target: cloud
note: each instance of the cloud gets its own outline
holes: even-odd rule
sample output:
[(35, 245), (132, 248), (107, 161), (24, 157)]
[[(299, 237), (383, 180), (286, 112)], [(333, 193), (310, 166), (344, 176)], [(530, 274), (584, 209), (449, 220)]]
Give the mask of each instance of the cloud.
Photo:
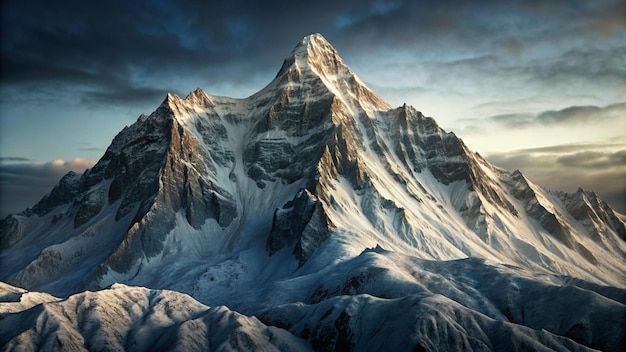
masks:
[(529, 61), (525, 67), (520, 70), (521, 73), (536, 81), (557, 83), (562, 81), (572, 83), (587, 80), (595, 80), (602, 79), (614, 83), (624, 85), (624, 75), (626, 71), (622, 57), (626, 47), (621, 45), (605, 48), (584, 48), (576, 47), (567, 51), (560, 55), (552, 57), (537, 59)]
[(534, 114), (532, 113), (514, 113), (491, 116), (483, 119), (476, 118), (458, 119), (455, 124), (463, 126), (464, 132), (470, 133), (473, 131), (477, 131), (481, 133), (493, 129), (523, 129), (534, 128), (543, 126), (552, 127), (595, 124), (608, 124), (619, 120), (626, 121), (626, 103), (616, 103), (604, 107), (592, 106), (573, 106), (558, 110), (549, 110)]
[(341, 14), (336, 17), (334, 21), (334, 25), (339, 28), (347, 28), (376, 17), (383, 17), (393, 12), (402, 6), (402, 1), (389, 1), (385, 2), (374, 2), (369, 4), (369, 6), (364, 6), (361, 10), (346, 14)]
[(591, 168), (596, 170), (602, 168), (611, 168), (615, 166), (626, 166), (626, 150), (622, 150), (614, 153), (609, 153), (594, 151), (585, 151), (561, 156), (556, 159), (557, 163), (564, 166), (586, 168)]
[[(220, 79), (225, 67), (248, 67), (255, 71), (278, 70), (281, 60), (301, 36), (320, 31), (344, 50), (360, 54), (400, 47), (418, 48), (427, 55), (430, 49), (443, 47), (467, 55), (502, 50), (507, 53), (519, 53), (539, 40), (575, 34), (577, 39), (596, 33), (599, 27), (612, 28), (619, 25), (623, 7), (619, 1), (595, 1), (589, 6), (587, 1), (551, 1), (550, 10), (546, 10), (545, 1), (512, 1), (503, 6), (500, 1), (491, 0), (476, 2), (467, 0), (443, 1), (323, 1), (305, 3), (281, 0), (265, 3), (249, 0), (218, 3), (183, 1), (135, 2), (114, 0), (90, 4), (76, 3), (65, 7), (48, 1), (15, 1), (2, 3), (2, 55), (3, 79), (11, 83), (53, 81), (85, 83), (98, 87), (110, 78), (117, 79), (118, 83), (141, 87), (142, 81), (160, 76), (165, 81), (174, 75), (211, 74), (205, 80)], [(228, 70), (230, 74), (246, 77), (250, 70)], [(602, 33), (620, 33), (603, 28)]]
[[(83, 158), (76, 158), (69, 161), (65, 161), (61, 159), (57, 159), (49, 162), (43, 163), (39, 162), (31, 163), (4, 164), (0, 166), (0, 171), (3, 176), (8, 175), (25, 175), (28, 177), (46, 179), (52, 177), (60, 177), (64, 175), (69, 171), (82, 172), (91, 167), (96, 163), (92, 160)], [(27, 158), (13, 158), (15, 159), (28, 160)]]
[[(568, 43), (578, 40), (593, 40), (619, 36), (620, 30), (624, 28), (626, 6), (620, 0), (602, 0), (591, 3), (583, 0), (547, 2), (543, 0), (502, 2), (493, 0), (475, 1), (458, 0), (454, 1), (405, 1), (401, 3), (394, 3), (383, 11), (372, 11), (372, 4), (359, 6), (352, 13), (336, 15), (336, 25), (348, 33), (354, 46), (363, 46), (365, 51), (368, 43), (384, 43), (388, 48), (418, 45), (422, 48), (447, 47), (447, 49), (467, 54), (469, 52), (479, 53), (498, 51), (516, 56), (538, 45), (545, 45), (549, 48), (564, 45), (563, 38), (573, 38)], [(429, 52), (422, 52), (423, 56)]]
[(134, 87), (129, 84), (120, 87), (116, 89), (104, 89), (97, 91), (89, 91), (84, 93), (82, 101), (86, 103), (101, 103), (106, 105), (111, 104), (122, 104), (130, 102), (134, 102), (157, 101), (164, 98), (168, 92), (168, 90), (145, 87)]
[[(18, 213), (27, 208), (34, 205), (47, 193), (51, 191), (56, 184), (67, 172), (71, 171), (82, 173), (96, 163), (92, 159), (76, 158), (69, 161), (59, 159), (44, 163), (20, 163), (0, 164), (0, 218), (4, 218), (8, 214)], [(29, 160), (26, 158), (12, 158), (22, 161)]]
[(574, 153), (587, 150), (607, 150), (611, 149), (613, 150), (626, 147), (626, 136), (618, 136), (620, 137), (613, 138), (603, 143), (587, 143), (565, 144), (531, 148), (521, 149), (515, 152), (519, 154), (548, 154), (552, 153), (561, 154)]
[(530, 179), (540, 185), (547, 188), (572, 192), (579, 187), (596, 192), (615, 209), (622, 213), (626, 213), (626, 149), (616, 149), (626, 147), (626, 142), (615, 144), (574, 144), (558, 145), (550, 147), (519, 150), (507, 153), (493, 153), (486, 156), (489, 161), (496, 165), (509, 170), (519, 169)]
[[(153, 99), (157, 92), (149, 88), (156, 80), (161, 82), (177, 75), (190, 75), (194, 71), (202, 75), (209, 74), (211, 65), (222, 66), (229, 61), (234, 53), (220, 43), (212, 44), (210, 27), (193, 36), (182, 24), (181, 13), (175, 8), (159, 7), (147, 9), (136, 3), (112, 1), (95, 4), (88, 7), (78, 3), (71, 6), (61, 6), (44, 2), (36, 4), (38, 11), (30, 11), (36, 5), (11, 2), (3, 2), (2, 28), (2, 71), (3, 83), (16, 87), (23, 86), (22, 94), (33, 85), (45, 85), (60, 86), (67, 90), (84, 95), (83, 102), (144, 102), (148, 99)], [(198, 13), (189, 20), (199, 20)]]
[(537, 120), (543, 124), (576, 123), (585, 123), (594, 117), (598, 116), (601, 109), (595, 106), (573, 106), (557, 111), (547, 111), (542, 113), (537, 116)]
[(82, 147), (77, 149), (81, 151), (92, 152), (102, 152), (104, 151), (103, 148), (97, 147)]
[(23, 157), (0, 157), (0, 163), (11, 162), (28, 162), (32, 161), (31, 159)]
[(611, 36), (619, 33), (623, 29), (626, 22), (626, 3), (620, 0), (604, 0), (591, 2), (579, 0), (572, 3), (571, 9), (570, 13), (579, 12), (572, 17), (572, 22), (571, 26), (576, 27), (580, 27), (600, 37)]

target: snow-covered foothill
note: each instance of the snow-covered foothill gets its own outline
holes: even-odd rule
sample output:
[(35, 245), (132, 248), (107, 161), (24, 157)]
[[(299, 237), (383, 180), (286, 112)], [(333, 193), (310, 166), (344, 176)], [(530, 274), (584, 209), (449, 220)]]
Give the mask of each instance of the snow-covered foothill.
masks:
[(223, 306), (210, 308), (183, 294), (171, 291), (152, 290), (116, 284), (109, 289), (96, 292), (88, 291), (71, 296), (64, 300), (49, 301), (43, 300), (40, 305), (7, 314), (3, 311), (7, 302), (0, 302), (0, 344), (2, 351), (24, 350), (37, 351), (156, 351), (306, 351), (312, 349), (308, 343), (279, 328), (266, 326), (254, 317), (246, 317)]

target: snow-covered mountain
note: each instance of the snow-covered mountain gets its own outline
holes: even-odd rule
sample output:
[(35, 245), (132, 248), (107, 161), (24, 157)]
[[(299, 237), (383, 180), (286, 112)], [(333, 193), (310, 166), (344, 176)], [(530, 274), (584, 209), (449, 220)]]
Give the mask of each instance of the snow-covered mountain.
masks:
[[(395, 109), (375, 94), (347, 67), (334, 48), (319, 33), (304, 38), (288, 56), (273, 82), (245, 100), (209, 95), (199, 88), (183, 99), (170, 94), (151, 116), (144, 115), (117, 135), (98, 164), (83, 174), (68, 173), (38, 204), (17, 215), (10, 215), (0, 225), (0, 280), (36, 293), (6, 286), (0, 306), (0, 345), (11, 346), (25, 345), (42, 346), (53, 336), (64, 343), (98, 350), (106, 342), (124, 349), (177, 348), (208, 349), (234, 339), (250, 341), (249, 349), (384, 350), (585, 350), (589, 348), (618, 351), (626, 345), (626, 228), (623, 218), (593, 193), (581, 189), (572, 194), (542, 189), (520, 174), (496, 168), (414, 108), (406, 105)], [(189, 341), (188, 328), (217, 331)], [(121, 310), (125, 323), (109, 324)], [(19, 331), (10, 331), (15, 321), (22, 321)], [(19, 297), (33, 303), (12, 304)], [(61, 311), (74, 312), (60, 319)]]
[(11, 303), (4, 303), (0, 307), (2, 336), (0, 342), (5, 350), (83, 351), (94, 350), (188, 351), (195, 350), (240, 351), (244, 350), (263, 351), (306, 351), (311, 350), (310, 344), (282, 329), (265, 325), (255, 318), (249, 318), (223, 307), (209, 308), (185, 294), (170, 291), (152, 290), (115, 284), (109, 289), (97, 292), (84, 292), (63, 300), (53, 297), (28, 297), (33, 308), (28, 310), (12, 309), (18, 313), (10, 314), (12, 306), (21, 304), (20, 300), (34, 294), (0, 283), (0, 295)]

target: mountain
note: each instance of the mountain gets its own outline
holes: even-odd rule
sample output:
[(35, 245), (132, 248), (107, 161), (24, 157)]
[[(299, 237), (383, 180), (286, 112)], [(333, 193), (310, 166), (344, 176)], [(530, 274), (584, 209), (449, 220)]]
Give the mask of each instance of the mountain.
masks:
[[(175, 350), (179, 351), (200, 350), (236, 351), (247, 350), (261, 351), (298, 350), (308, 351), (312, 348), (304, 341), (279, 328), (266, 326), (257, 319), (249, 318), (223, 307), (210, 308), (181, 293), (132, 287), (116, 284), (109, 289), (97, 292), (82, 292), (62, 301), (54, 297), (48, 298), (44, 297), (31, 309), (7, 315), (0, 322), (0, 328), (13, 339), (0, 341), (6, 350), (25, 348), (29, 350), (63, 351), (102, 350)], [(0, 295), (21, 299), (30, 293), (4, 284), (0, 289)], [(17, 302), (3, 304), (0, 314), (7, 313), (7, 307)], [(41, 331), (38, 322), (42, 320), (46, 321)]]
[[(7, 217), (0, 225), (0, 279), (21, 296), (47, 297), (38, 306), (16, 306), (7, 294), (0, 304), (0, 342), (11, 347), (55, 336), (64, 343), (95, 349), (101, 348), (85, 343), (96, 336), (129, 350), (178, 346), (185, 349), (183, 325), (200, 319), (204, 330), (217, 319), (221, 332), (214, 337), (222, 342), (243, 324), (254, 337), (249, 348), (287, 349), (305, 342), (315, 350), (550, 350), (620, 350), (626, 343), (624, 328), (626, 321), (626, 226), (622, 218), (594, 193), (580, 189), (572, 194), (542, 189), (518, 172), (499, 169), (468, 149), (460, 138), (439, 128), (435, 120), (406, 105), (394, 108), (374, 93), (350, 69), (335, 50), (320, 34), (305, 37), (285, 60), (273, 82), (245, 100), (211, 95), (198, 88), (183, 99), (170, 93), (152, 115), (144, 115), (117, 135), (99, 162), (83, 174), (68, 173), (39, 203), (19, 214)], [(155, 328), (147, 317), (166, 314), (154, 309), (156, 300), (183, 302), (191, 308)], [(109, 312), (135, 310), (122, 335), (114, 333), (121, 327), (98, 322), (115, 318)], [(150, 346), (143, 337), (133, 346), (125, 336), (139, 332), (166, 340)], [(152, 303), (135, 308), (121, 296), (127, 294)], [(21, 335), (7, 330), (13, 320), (24, 321)], [(61, 322), (52, 318), (60, 309), (75, 312)], [(274, 336), (280, 336), (278, 344), (262, 345), (261, 338), (274, 342)]]

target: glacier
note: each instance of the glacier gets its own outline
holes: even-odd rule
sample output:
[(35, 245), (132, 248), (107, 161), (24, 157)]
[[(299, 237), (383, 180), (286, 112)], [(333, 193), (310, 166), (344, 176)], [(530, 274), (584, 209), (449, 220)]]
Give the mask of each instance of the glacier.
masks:
[[(467, 148), (463, 141), (411, 106), (392, 107), (367, 87), (320, 34), (306, 36), (285, 59), (275, 79), (259, 92), (242, 99), (210, 95), (199, 88), (184, 98), (169, 93), (153, 114), (140, 116), (135, 123), (122, 129), (97, 164), (83, 174), (69, 173), (36, 205), (0, 222), (0, 344), (3, 350), (35, 349), (138, 350), (162, 349), (307, 350), (622, 350), (626, 345), (626, 219), (592, 192), (581, 189), (574, 193), (542, 189), (517, 170), (512, 172), (498, 168)], [(195, 337), (188, 328), (205, 332)]]

